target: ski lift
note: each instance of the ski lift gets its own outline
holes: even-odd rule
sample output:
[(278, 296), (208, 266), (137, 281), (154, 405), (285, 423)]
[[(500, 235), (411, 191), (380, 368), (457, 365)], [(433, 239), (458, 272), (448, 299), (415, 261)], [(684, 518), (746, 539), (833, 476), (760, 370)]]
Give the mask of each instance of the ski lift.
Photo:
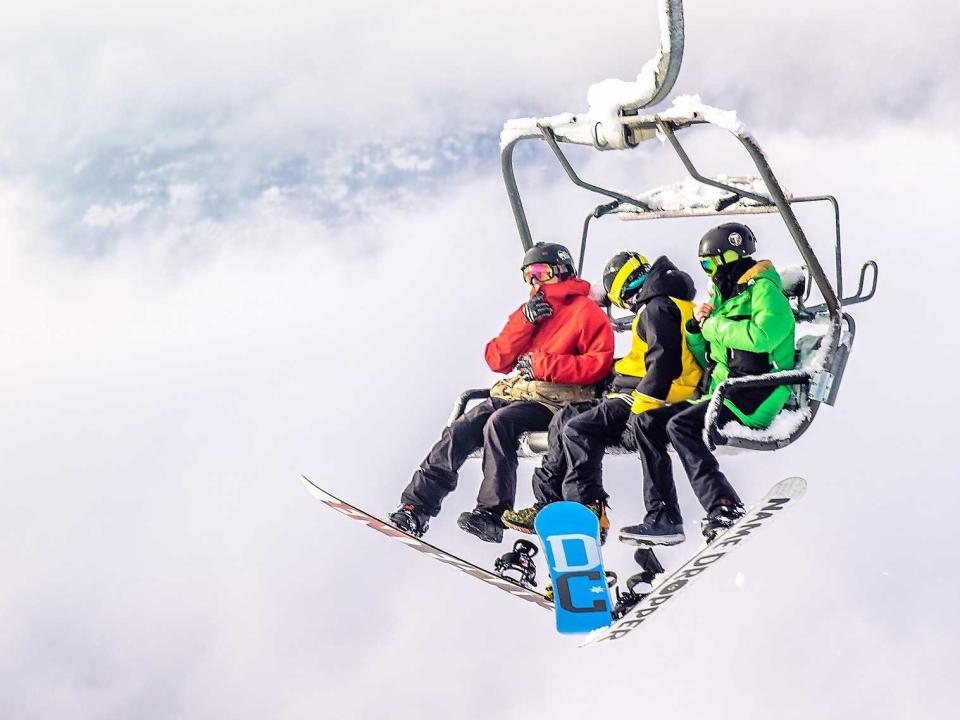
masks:
[[(870, 300), (875, 295), (879, 266), (871, 259), (861, 266), (856, 293), (845, 298), (839, 203), (833, 195), (794, 196), (783, 190), (759, 144), (732, 112), (724, 112), (699, 103), (699, 98), (680, 98), (664, 113), (641, 114), (641, 109), (665, 97), (676, 78), (683, 52), (682, 0), (661, 0), (662, 44), (655, 61), (656, 87), (635, 103), (621, 104), (613, 113), (592, 107), (588, 113), (507, 122), (501, 137), (501, 169), (524, 252), (534, 244), (515, 175), (514, 152), (519, 143), (535, 139), (546, 143), (570, 180), (575, 185), (607, 198), (586, 216), (583, 226), (578, 269), (582, 272), (591, 222), (610, 215), (632, 220), (654, 220), (671, 218), (779, 214), (804, 261), (801, 269), (783, 273), (784, 286), (797, 320), (823, 332), (800, 336), (797, 342), (797, 362), (794, 370), (727, 379), (715, 391), (705, 420), (705, 437), (712, 449), (720, 446), (757, 450), (775, 450), (789, 445), (808, 429), (823, 402), (834, 406), (856, 332), (854, 319), (844, 308)], [(583, 180), (560, 147), (562, 143), (590, 146), (597, 150), (629, 150), (655, 138), (666, 141), (679, 158), (689, 176), (684, 182), (700, 190), (691, 200), (674, 186), (632, 196)], [(746, 150), (759, 175), (751, 178), (708, 177), (699, 172), (678, 137), (680, 133), (704, 125), (714, 125), (732, 134)], [(791, 386), (792, 398), (767, 430), (752, 429), (734, 422), (718, 428), (717, 417), (723, 400), (735, 389)], [(834, 219), (834, 282), (829, 279), (794, 213), (793, 205), (823, 203), (831, 207)], [(520, 456), (537, 456), (546, 451), (546, 432), (528, 433), (521, 441)], [(487, 390), (469, 390), (458, 398), (450, 421), (461, 415), (469, 401), (487, 396)], [(634, 451), (633, 440), (625, 435), (622, 445), (608, 448), (610, 453)], [(615, 331), (630, 329), (633, 317), (611, 318)], [(824, 301), (814, 305), (807, 305), (814, 284)], [(674, 203), (664, 204), (662, 198), (673, 191)]]

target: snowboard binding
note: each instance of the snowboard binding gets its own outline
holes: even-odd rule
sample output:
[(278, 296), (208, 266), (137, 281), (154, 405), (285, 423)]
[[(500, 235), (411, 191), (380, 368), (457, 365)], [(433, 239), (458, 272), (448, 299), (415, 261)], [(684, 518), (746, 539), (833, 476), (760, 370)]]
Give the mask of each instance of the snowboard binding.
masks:
[(539, 548), (532, 542), (522, 539), (517, 539), (514, 544), (512, 551), (503, 554), (495, 561), (494, 568), (498, 575), (523, 587), (536, 587), (536, 566), (533, 558), (539, 553)]
[[(651, 548), (647, 547), (640, 547), (635, 552), (634, 559), (642, 568), (641, 572), (633, 575), (626, 580), (627, 590), (622, 592), (616, 587), (616, 603), (613, 613), (614, 620), (619, 619), (644, 598), (652, 589), (652, 583), (659, 574), (663, 573), (664, 569)], [(649, 586), (642, 590), (637, 588), (642, 585)]]

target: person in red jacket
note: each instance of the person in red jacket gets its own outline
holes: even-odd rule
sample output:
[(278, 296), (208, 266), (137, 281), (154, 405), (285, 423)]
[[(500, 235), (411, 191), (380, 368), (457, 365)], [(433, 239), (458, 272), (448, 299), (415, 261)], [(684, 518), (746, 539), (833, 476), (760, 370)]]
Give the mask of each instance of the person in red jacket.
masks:
[[(511, 314), (501, 333), (487, 344), (484, 357), (492, 370), (499, 373), (519, 372), (525, 379), (572, 385), (589, 385), (604, 379), (612, 368), (614, 347), (613, 332), (605, 312), (589, 297), (590, 283), (578, 278), (569, 249), (554, 243), (537, 243), (525, 253), (522, 267), (523, 277), (531, 285), (530, 298)], [(457, 525), (487, 542), (501, 542), (504, 528), (500, 519), (503, 512), (513, 508), (516, 493), (519, 437), (525, 432), (546, 430), (555, 410), (540, 402), (492, 397), (470, 409), (443, 430), (442, 436), (430, 451), (401, 495), (401, 506), (388, 517), (393, 525), (418, 538), (427, 531), (429, 519), (438, 515), (443, 498), (456, 488), (459, 469), (473, 450), (482, 446), (482, 481), (475, 510), (461, 514)]]

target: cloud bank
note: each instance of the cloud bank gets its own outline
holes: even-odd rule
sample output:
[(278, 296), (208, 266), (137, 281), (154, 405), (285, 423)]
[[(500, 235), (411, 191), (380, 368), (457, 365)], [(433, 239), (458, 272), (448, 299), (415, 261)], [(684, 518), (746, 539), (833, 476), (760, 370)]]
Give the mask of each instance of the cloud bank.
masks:
[[(756, 498), (779, 477), (800, 473), (810, 480), (809, 496), (763, 540), (745, 548), (626, 646), (586, 653), (554, 634), (548, 617), (336, 517), (303, 493), (296, 477), (304, 471), (364, 506), (385, 513), (439, 432), (456, 392), (491, 381), (480, 351), (524, 293), (517, 270), (519, 245), (489, 144), (506, 116), (580, 108), (590, 81), (634, 74), (656, 35), (652, 8), (624, 4), (621, 23), (537, 3), (518, 8), (496, 3), (472, 12), (440, 3), (288, 4), (91, 5), (81, 11), (41, 4), (20, 7), (0, 31), (0, 217), (0, 295), (3, 311), (0, 544), (0, 715), (19, 718), (324, 717), (570, 716), (637, 711), (743, 717), (938, 716), (953, 708), (958, 668), (951, 520), (957, 497), (952, 416), (959, 392), (935, 368), (960, 350), (950, 330), (954, 133), (935, 124), (956, 102), (944, 64), (956, 53), (954, 5), (816, 2), (792, 9), (726, 2), (689, 4), (690, 46), (679, 88), (736, 109), (756, 130), (783, 182), (797, 192), (835, 192), (843, 204), (849, 286), (858, 261), (875, 256), (883, 273), (877, 300), (854, 311), (860, 331), (837, 407), (824, 410), (804, 440), (781, 452), (723, 460), (744, 498)], [(538, 149), (525, 158), (521, 177), (536, 236), (575, 243), (593, 200), (573, 190)], [(668, 254), (693, 273), (692, 246), (709, 221), (599, 226), (587, 275), (621, 246)], [(678, 180), (681, 168), (653, 143), (627, 156), (577, 154), (585, 174), (631, 189)], [(430, 534), (455, 551), (488, 564), (500, 548), (481, 546), (455, 528), (456, 513), (472, 505), (480, 471), (470, 464)], [(639, 462), (611, 457), (606, 474), (614, 525), (634, 522), (641, 511)], [(765, 252), (782, 265), (797, 262), (782, 232), (771, 219), (757, 222)], [(707, 163), (726, 169), (727, 149), (707, 138), (692, 145)], [(809, 216), (818, 248), (830, 256), (829, 217)], [(333, 206), (337, 193), (363, 211), (346, 217)], [(678, 475), (687, 520), (700, 512)], [(610, 563), (629, 568), (629, 550), (612, 546)], [(531, 496), (522, 467), (521, 502)]]

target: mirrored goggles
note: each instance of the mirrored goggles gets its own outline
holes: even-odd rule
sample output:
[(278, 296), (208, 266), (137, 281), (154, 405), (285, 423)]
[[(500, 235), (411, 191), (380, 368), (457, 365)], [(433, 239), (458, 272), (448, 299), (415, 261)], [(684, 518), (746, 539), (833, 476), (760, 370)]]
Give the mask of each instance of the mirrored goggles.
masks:
[(639, 275), (634, 279), (625, 284), (624, 288), (621, 292), (621, 296), (627, 295), (637, 290), (642, 287), (648, 277), (648, 273), (644, 273)]
[(621, 289), (619, 294), (615, 300), (615, 304), (619, 307), (623, 309), (631, 310), (639, 294), (639, 290), (643, 285), (648, 277), (648, 273), (643, 273), (625, 284)]
[(721, 266), (734, 262), (740, 257), (736, 251), (730, 250), (725, 250), (721, 255), (711, 256), (701, 256), (699, 259), (701, 266), (706, 273), (711, 276), (714, 275)]
[(522, 268), (523, 278), (526, 283), (531, 284), (534, 282), (544, 283), (556, 276), (554, 266), (547, 263), (533, 263)]
[(721, 258), (718, 256), (711, 256), (709, 257), (700, 257), (700, 265), (707, 275), (714, 275), (721, 263)]

